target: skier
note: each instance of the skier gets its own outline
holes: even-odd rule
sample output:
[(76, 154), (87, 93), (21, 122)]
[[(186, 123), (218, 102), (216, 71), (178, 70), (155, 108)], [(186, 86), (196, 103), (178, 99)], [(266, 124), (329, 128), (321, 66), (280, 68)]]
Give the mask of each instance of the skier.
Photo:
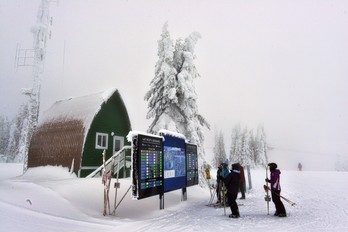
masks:
[(281, 173), (279, 169), (277, 169), (277, 164), (275, 163), (269, 163), (268, 165), (270, 169), (270, 179), (266, 178), (265, 181), (270, 183), (271, 187), (271, 194), (272, 200), (275, 205), (276, 210), (274, 216), (285, 217), (287, 216), (285, 208), (280, 198), (281, 187), (280, 186), (280, 175)]
[(240, 181), (239, 192), (240, 190), (242, 197), (241, 195), (240, 199), (245, 199), (246, 184), (245, 181), (244, 167), (238, 163), (240, 168), (239, 171), (240, 169)]
[(234, 163), (236, 164), (232, 164), (232, 170), (227, 176), (224, 180), (227, 189), (227, 193), (228, 203), (231, 209), (232, 214), (228, 216), (231, 218), (239, 218), (240, 216), (238, 205), (237, 206), (236, 199), (238, 194), (240, 178), (239, 163)]
[(224, 180), (228, 175), (230, 173), (228, 167), (229, 166), (225, 163), (221, 163), (218, 169), (217, 174), (217, 180), (218, 182), (217, 191), (219, 191), (218, 196), (218, 200), (216, 203), (216, 204), (220, 203), (223, 205), (227, 204), (226, 203), (226, 197), (225, 192), (226, 188), (224, 184)]
[(225, 163), (222, 163), (221, 166), (222, 166), (221, 173), (220, 174), (222, 178), (226, 178), (229, 173), (230, 173), (228, 167), (229, 166)]
[(298, 170), (301, 171), (302, 171), (302, 165), (299, 161), (298, 166)]

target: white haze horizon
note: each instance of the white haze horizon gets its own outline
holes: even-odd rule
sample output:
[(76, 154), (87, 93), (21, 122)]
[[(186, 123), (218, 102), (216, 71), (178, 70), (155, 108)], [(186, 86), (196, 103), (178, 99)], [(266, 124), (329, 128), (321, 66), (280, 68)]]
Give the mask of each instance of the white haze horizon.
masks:
[[(205, 117), (211, 125), (211, 131), (205, 130), (205, 148), (208, 162), (212, 156), (215, 132), (223, 130), (226, 153), (229, 154), (232, 128), (237, 124), (256, 130), (261, 123), (264, 127), (269, 145), (274, 149), (269, 151), (270, 160), (281, 164), (286, 169), (296, 169), (298, 162), (303, 162), (304, 168), (311, 170), (334, 170), (337, 162), (348, 163), (348, 72), (347, 68), (348, 56), (348, 2), (336, 0), (330, 2), (310, 0), (302, 2), (276, 1), (218, 1), (208, 0), (170, 1), (150, 0), (145, 2), (133, 0), (127, 1), (60, 0), (57, 4), (51, 2), (50, 13), (52, 17), (51, 38), (47, 44), (47, 54), (44, 73), (42, 77), (40, 115), (56, 101), (94, 93), (115, 87), (119, 90), (128, 110), (133, 130), (146, 131), (151, 121), (146, 119), (147, 107), (144, 97), (154, 73), (157, 56), (157, 45), (163, 25), (167, 21), (172, 39), (185, 38), (192, 32), (197, 31), (202, 35), (196, 46), (196, 65), (201, 77), (196, 80), (199, 113)], [(0, 0), (0, 100), (1, 114), (11, 118), (15, 116), (21, 103), (27, 100), (21, 93), (21, 88), (31, 87), (32, 71), (30, 67), (14, 67), (16, 47), (32, 48), (33, 37), (29, 29), (36, 24), (36, 16), (41, 0)]]

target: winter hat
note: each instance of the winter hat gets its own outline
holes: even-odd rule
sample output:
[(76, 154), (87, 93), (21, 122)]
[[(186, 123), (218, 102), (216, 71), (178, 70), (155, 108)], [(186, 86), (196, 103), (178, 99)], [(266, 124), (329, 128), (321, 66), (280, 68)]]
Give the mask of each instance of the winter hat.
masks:
[(270, 168), (270, 170), (275, 170), (277, 168), (277, 164), (275, 163), (269, 163), (268, 165)]
[(239, 170), (240, 164), (239, 163), (236, 163), (232, 164), (232, 170)]

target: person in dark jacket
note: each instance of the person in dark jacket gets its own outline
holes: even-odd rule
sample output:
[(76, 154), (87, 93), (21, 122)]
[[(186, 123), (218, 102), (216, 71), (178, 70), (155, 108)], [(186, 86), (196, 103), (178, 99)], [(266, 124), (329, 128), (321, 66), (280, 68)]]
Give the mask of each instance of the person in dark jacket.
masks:
[(277, 164), (275, 163), (269, 163), (268, 165), (270, 169), (270, 179), (266, 178), (266, 181), (270, 183), (271, 187), (271, 192), (272, 200), (275, 205), (276, 211), (274, 215), (274, 216), (285, 217), (287, 216), (285, 208), (280, 198), (281, 187), (280, 186), (280, 175), (281, 173), (279, 169), (277, 169)]
[(216, 190), (217, 198), (217, 202), (215, 203), (220, 203), (221, 201), (221, 190), (223, 179), (221, 175), (222, 168), (222, 164), (220, 164), (217, 171), (217, 185)]
[(227, 189), (227, 193), (228, 203), (231, 209), (232, 214), (228, 216), (231, 218), (239, 218), (240, 216), (239, 210), (238, 206), (236, 202), (237, 197), (239, 188), (240, 176), (239, 166), (237, 163), (233, 164), (232, 165), (232, 170), (227, 176), (224, 180)]

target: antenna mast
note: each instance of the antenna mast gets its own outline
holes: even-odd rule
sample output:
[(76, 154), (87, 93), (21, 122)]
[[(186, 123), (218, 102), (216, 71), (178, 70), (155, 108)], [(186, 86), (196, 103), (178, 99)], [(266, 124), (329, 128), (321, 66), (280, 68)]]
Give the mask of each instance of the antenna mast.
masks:
[(39, 110), (40, 106), (40, 95), (41, 79), (43, 74), (46, 55), (46, 48), (47, 40), (51, 34), (49, 30), (52, 20), (49, 15), (49, 4), (54, 1), (49, 0), (42, 0), (38, 10), (37, 17), (37, 21), (35, 26), (30, 30), (33, 34), (34, 39), (33, 48), (33, 64), (32, 62), (33, 69), (32, 73), (33, 79), (33, 83), (32, 88), (22, 89), (22, 93), (29, 97), (28, 106), (28, 114), (27, 127), (24, 133), (26, 133), (24, 136), (24, 145), (25, 143), (23, 154), (24, 158), (23, 173), (27, 172), (28, 166), (28, 154), (30, 143), (30, 141), (38, 123)]

